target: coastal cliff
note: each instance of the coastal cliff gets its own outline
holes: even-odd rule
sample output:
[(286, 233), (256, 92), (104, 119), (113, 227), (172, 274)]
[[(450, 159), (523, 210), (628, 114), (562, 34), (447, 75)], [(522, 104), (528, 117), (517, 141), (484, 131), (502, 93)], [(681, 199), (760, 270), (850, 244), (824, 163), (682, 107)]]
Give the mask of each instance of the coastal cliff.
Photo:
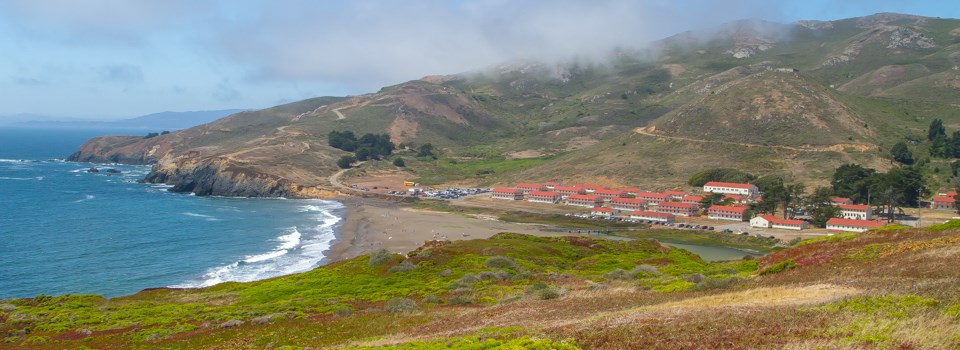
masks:
[(75, 152), (69, 156), (66, 160), (76, 162), (107, 163), (117, 163), (133, 165), (147, 165), (156, 163), (158, 159), (169, 151), (170, 147), (169, 142), (166, 137), (157, 137), (146, 139), (139, 136), (102, 136), (93, 138), (85, 143)]
[(182, 159), (164, 159), (155, 165), (144, 181), (148, 183), (162, 183), (172, 185), (171, 191), (176, 192), (193, 193), (199, 196), (261, 197), (307, 198), (329, 198), (337, 196), (339, 192), (315, 187), (307, 187), (299, 185), (287, 179), (250, 168), (242, 167), (231, 164), (228, 160), (218, 159), (211, 159), (199, 160), (191, 158)]

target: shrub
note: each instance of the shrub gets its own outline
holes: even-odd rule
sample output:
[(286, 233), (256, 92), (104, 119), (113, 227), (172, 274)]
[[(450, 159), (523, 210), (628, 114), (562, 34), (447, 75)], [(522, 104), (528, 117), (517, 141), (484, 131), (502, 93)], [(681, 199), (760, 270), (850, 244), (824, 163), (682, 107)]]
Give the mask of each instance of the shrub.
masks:
[(343, 169), (345, 169), (350, 168), (352, 163), (356, 162), (357, 160), (355, 157), (347, 155), (348, 156), (343, 156), (336, 162), (337, 166)]
[(405, 167), (405, 162), (403, 159), (403, 158), (398, 157), (393, 161), (393, 165), (399, 167)]
[(514, 275), (513, 275), (511, 279), (515, 281), (522, 280), (527, 280), (532, 278), (533, 277), (531, 273), (527, 272), (520, 272)]
[(442, 303), (442, 299), (437, 296), (432, 294), (427, 294), (429, 295), (424, 296), (422, 300), (423, 303), (435, 304), (439, 304)]
[(350, 315), (353, 313), (353, 309), (351, 307), (347, 306), (340, 306), (334, 310), (334, 314), (338, 317), (345, 317)]
[(470, 297), (469, 297), (465, 295), (458, 295), (448, 300), (448, 304), (455, 305), (464, 305), (471, 304), (473, 303)]
[(442, 277), (446, 277), (452, 274), (452, 270), (448, 269), (446, 269), (438, 273), (438, 276)]
[(384, 309), (389, 312), (398, 313), (411, 312), (416, 311), (418, 307), (416, 303), (412, 300), (408, 298), (394, 298), (389, 300), (385, 304)]
[(501, 268), (516, 269), (517, 267), (516, 262), (512, 259), (508, 257), (502, 256), (494, 256), (487, 259), (485, 266), (489, 268)]
[(797, 265), (792, 259), (788, 259), (775, 264), (768, 267), (759, 272), (760, 275), (774, 274), (777, 273), (795, 268)]
[(502, 270), (497, 270), (495, 271), (484, 271), (479, 273), (479, 277), (481, 280), (502, 281), (510, 280), (512, 276), (511, 276), (509, 272)]
[(696, 274), (686, 275), (682, 278), (686, 281), (692, 283), (698, 283), (702, 282), (705, 278), (706, 277), (702, 274), (698, 273)]
[(533, 285), (527, 289), (527, 293), (532, 295), (538, 299), (545, 300), (554, 299), (559, 298), (562, 294), (562, 290), (557, 288), (552, 287), (542, 282), (538, 282)]
[(476, 274), (468, 273), (461, 277), (457, 282), (461, 284), (467, 284), (467, 285), (475, 283), (481, 281), (480, 277)]
[(727, 288), (741, 282), (743, 280), (737, 277), (729, 277), (725, 278), (706, 278), (699, 282), (694, 285), (693, 288), (695, 290), (701, 290), (720, 289)]
[(386, 264), (392, 260), (392, 254), (385, 249), (381, 249), (370, 256), (369, 260), (368, 262), (369, 266), (381, 266)]
[(415, 265), (411, 262), (409, 260), (405, 260), (399, 264), (390, 268), (388, 271), (392, 273), (400, 272), (404, 272), (411, 271), (417, 268), (417, 265)]
[(631, 279), (631, 278), (630, 274), (626, 271), (618, 268), (606, 273), (606, 274), (603, 276), (609, 280), (627, 280)]
[(644, 273), (654, 275), (659, 275), (661, 274), (658, 269), (657, 267), (650, 265), (642, 264), (644, 265), (639, 265), (635, 267), (631, 270), (631, 273), (636, 275), (637, 274)]

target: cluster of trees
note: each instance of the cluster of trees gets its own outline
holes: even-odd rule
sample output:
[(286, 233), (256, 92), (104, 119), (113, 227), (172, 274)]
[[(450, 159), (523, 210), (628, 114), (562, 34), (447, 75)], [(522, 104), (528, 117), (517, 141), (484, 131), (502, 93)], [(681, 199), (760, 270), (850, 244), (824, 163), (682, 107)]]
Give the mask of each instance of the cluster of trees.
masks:
[(850, 198), (857, 203), (866, 203), (882, 207), (888, 216), (888, 220), (892, 220), (895, 209), (902, 207), (912, 207), (917, 205), (918, 201), (926, 190), (926, 182), (920, 170), (913, 167), (900, 167), (892, 169), (885, 173), (881, 173), (871, 168), (865, 168), (856, 164), (848, 164), (840, 167), (834, 173), (831, 183), (835, 195)]
[(355, 153), (355, 158), (360, 161), (372, 160), (378, 160), (382, 157), (391, 155), (395, 146), (390, 140), (389, 134), (381, 134), (378, 135), (369, 133), (365, 134), (358, 139), (352, 131), (331, 131), (328, 136), (328, 144), (332, 147), (346, 151)]
[(159, 133), (153, 132), (149, 133), (142, 138), (147, 139), (155, 137), (162, 135), (165, 135), (170, 133), (170, 131), (162, 131), (162, 132), (158, 134)]
[(960, 158), (960, 131), (954, 131), (950, 137), (947, 137), (946, 130), (941, 119), (935, 119), (930, 125), (928, 131), (928, 141), (930, 141), (929, 152), (932, 157), (945, 158)]

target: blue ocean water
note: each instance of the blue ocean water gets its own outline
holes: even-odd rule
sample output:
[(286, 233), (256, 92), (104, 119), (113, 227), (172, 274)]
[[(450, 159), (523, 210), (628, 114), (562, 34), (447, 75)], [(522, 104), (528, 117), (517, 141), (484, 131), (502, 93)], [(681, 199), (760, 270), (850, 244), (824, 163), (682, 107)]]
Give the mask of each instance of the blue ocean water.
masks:
[[(65, 158), (87, 139), (97, 135), (123, 133), (116, 130), (105, 131), (64, 129), (53, 130), (0, 128), (0, 298), (33, 296), (40, 294), (94, 293), (109, 296), (130, 294), (145, 288), (169, 286), (182, 287), (207, 286), (226, 281), (249, 281), (309, 270), (321, 263), (335, 236), (344, 208), (340, 202), (317, 200), (249, 199), (199, 197), (167, 192), (165, 186), (137, 183), (150, 169), (143, 166), (102, 165), (65, 162), (56, 158)], [(120, 174), (86, 172), (92, 166), (121, 170)]]

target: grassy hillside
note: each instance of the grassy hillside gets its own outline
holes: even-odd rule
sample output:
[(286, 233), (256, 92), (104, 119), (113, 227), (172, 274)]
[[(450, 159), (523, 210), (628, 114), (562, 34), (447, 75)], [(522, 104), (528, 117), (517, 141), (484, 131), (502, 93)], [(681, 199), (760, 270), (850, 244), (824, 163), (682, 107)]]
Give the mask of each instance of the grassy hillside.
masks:
[[(165, 142), (158, 152), (168, 155), (167, 162), (217, 161), (290, 180), (304, 186), (325, 185), (327, 176), (336, 171), (335, 160), (347, 153), (328, 147), (325, 138), (331, 130), (389, 134), (394, 142), (411, 145), (434, 144), (444, 159), (456, 159), (459, 165), (451, 167), (447, 160), (415, 162), (408, 168), (426, 182), (469, 181), (486, 184), (522, 178), (607, 177), (612, 181), (669, 186), (691, 173), (718, 164), (744, 166), (759, 174), (774, 173), (822, 182), (832, 166), (851, 160), (883, 168), (886, 150), (901, 139), (918, 139), (932, 118), (942, 118), (948, 126), (960, 125), (958, 70), (960, 62), (960, 20), (888, 14), (826, 22), (810, 21), (782, 24), (759, 21), (740, 21), (703, 33), (690, 32), (662, 40), (645, 52), (621, 52), (604, 62), (573, 62), (562, 66), (522, 61), (506, 63), (471, 73), (429, 77), (383, 88), (379, 92), (345, 98), (318, 98), (258, 111), (240, 113), (207, 125), (122, 147), (150, 152), (158, 141)], [(532, 165), (498, 164), (513, 158), (536, 158)], [(652, 126), (651, 137), (636, 137), (636, 128)], [(486, 167), (497, 168), (496, 175), (468, 171)]]
[(686, 347), (727, 348), (956, 348), (960, 343), (960, 271), (952, 267), (960, 254), (957, 224), (953, 223), (926, 230), (886, 230), (813, 239), (759, 259), (709, 264), (684, 251), (665, 247), (651, 241), (617, 242), (583, 238), (544, 238), (504, 233), (489, 239), (438, 244), (409, 253), (409, 257), (385, 254), (359, 257), (300, 274), (249, 283), (229, 283), (197, 290), (147, 290), (131, 296), (108, 299), (92, 295), (45, 296), (0, 301), (0, 347), (51, 348), (199, 348), (215, 346), (233, 348), (269, 348), (394, 346), (398, 348), (495, 348), (499, 346), (540, 346), (544, 348), (674, 348)]

